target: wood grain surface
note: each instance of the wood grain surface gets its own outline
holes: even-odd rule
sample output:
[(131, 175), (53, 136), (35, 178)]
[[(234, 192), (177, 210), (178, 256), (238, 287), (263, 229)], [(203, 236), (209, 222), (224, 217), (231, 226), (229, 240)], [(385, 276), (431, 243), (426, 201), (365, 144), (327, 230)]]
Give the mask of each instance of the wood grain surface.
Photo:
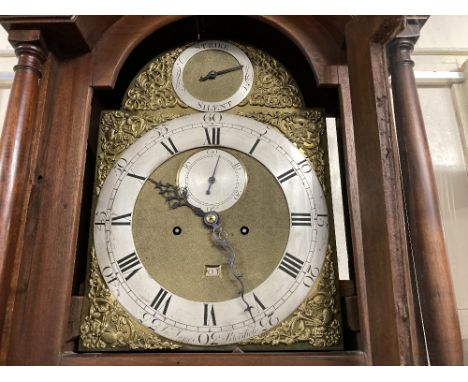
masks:
[(439, 203), (432, 163), (416, 86), (411, 55), (414, 45), (414, 38), (407, 38), (404, 33), (402, 37), (397, 37), (390, 47), (390, 59), (395, 110), (395, 119), (399, 145), (405, 201), (410, 237), (410, 254), (414, 264), (415, 287), (420, 301), (425, 344), (429, 364), (436, 365), (463, 365), (463, 357), (461, 335), (447, 254), (445, 246), (443, 229), (439, 209)]
[(9, 35), (10, 42), (14, 45), (18, 59), (18, 63), (15, 67), (15, 77), (12, 87), (0, 143), (0, 321), (0, 364), (5, 363), (8, 345), (11, 335), (16, 294), (18, 287), (19, 268), (22, 260), (23, 244), (27, 207), (31, 192), (32, 172), (37, 153), (36, 148), (37, 131), (35, 128), (36, 108), (39, 92), (39, 86), (42, 73), (42, 65), (46, 57), (40, 31), (36, 30), (15, 31)]

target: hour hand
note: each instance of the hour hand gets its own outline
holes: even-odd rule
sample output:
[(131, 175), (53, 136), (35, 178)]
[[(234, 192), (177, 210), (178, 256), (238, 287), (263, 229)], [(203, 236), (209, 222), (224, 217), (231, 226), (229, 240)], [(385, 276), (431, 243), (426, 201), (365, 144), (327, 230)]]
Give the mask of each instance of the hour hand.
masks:
[(203, 210), (190, 204), (187, 199), (188, 195), (187, 189), (178, 187), (169, 183), (165, 183), (148, 178), (148, 181), (153, 184), (155, 188), (159, 190), (159, 194), (165, 199), (171, 209), (175, 209), (179, 207), (185, 206), (190, 208), (197, 216), (204, 217), (205, 215)]
[(212, 70), (207, 73), (207, 75), (199, 77), (199, 81), (203, 81), (215, 79), (217, 76), (221, 75), (235, 71), (242, 69), (243, 65), (239, 65), (237, 66), (218, 71)]

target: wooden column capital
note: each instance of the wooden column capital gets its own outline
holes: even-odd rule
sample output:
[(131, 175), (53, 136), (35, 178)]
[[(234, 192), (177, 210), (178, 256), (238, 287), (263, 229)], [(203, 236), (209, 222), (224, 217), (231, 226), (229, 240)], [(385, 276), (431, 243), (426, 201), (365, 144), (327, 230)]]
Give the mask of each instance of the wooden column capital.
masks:
[(406, 17), (404, 23), (404, 29), (399, 32), (388, 44), (387, 49), (390, 60), (389, 64), (392, 65), (398, 64), (403, 65), (409, 65), (414, 68), (414, 62), (411, 58), (411, 54), (420, 35), (420, 30), (428, 19), (428, 16), (415, 16), (413, 17)]
[(15, 52), (18, 58), (18, 64), (13, 67), (14, 71), (23, 70), (30, 70), (35, 72), (40, 78), (42, 75), (42, 65), (46, 59), (47, 55), (45, 46), (40, 30), (12, 30), (9, 34), (9, 41), (15, 49)]
[(391, 61), (391, 65), (409, 65), (414, 68), (414, 62), (411, 58), (411, 54), (414, 48), (415, 42), (414, 40), (407, 38), (396, 38), (389, 44), (389, 48), (390, 56), (393, 57)]
[(41, 47), (29, 44), (30, 43), (24, 43), (18, 45), (15, 50), (15, 52), (18, 57), (18, 64), (13, 67), (14, 71), (23, 70), (29, 70), (33, 71), (37, 74), (39, 78), (42, 76), (42, 65), (46, 58), (45, 51)]

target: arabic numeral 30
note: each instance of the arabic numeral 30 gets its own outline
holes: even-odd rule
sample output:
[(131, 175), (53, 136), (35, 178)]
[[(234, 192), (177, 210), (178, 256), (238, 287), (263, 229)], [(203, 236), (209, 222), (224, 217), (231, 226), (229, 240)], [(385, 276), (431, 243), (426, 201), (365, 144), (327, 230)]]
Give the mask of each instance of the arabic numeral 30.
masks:
[(118, 171), (121, 175), (125, 170), (126, 165), (127, 167), (128, 162), (125, 158), (120, 158), (116, 163), (115, 167), (116, 171)]
[(219, 335), (220, 337), (219, 333), (201, 333), (197, 338), (198, 344), (203, 345), (209, 345), (207, 344), (213, 345), (217, 345), (218, 343)]
[(279, 322), (279, 318), (275, 316), (274, 317), (274, 312), (273, 312), (260, 319), (259, 324), (262, 328), (270, 328), (278, 324)]

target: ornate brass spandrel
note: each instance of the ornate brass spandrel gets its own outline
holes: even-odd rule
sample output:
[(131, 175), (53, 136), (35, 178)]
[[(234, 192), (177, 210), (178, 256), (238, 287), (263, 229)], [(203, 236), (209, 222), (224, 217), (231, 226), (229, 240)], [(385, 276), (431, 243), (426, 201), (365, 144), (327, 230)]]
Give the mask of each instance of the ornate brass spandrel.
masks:
[(315, 348), (331, 348), (340, 345), (341, 341), (341, 323), (339, 317), (339, 306), (337, 292), (337, 282), (336, 271), (334, 263), (334, 254), (333, 247), (329, 245), (323, 266), (314, 286), (305, 302), (287, 319), (269, 331), (259, 336), (252, 337), (243, 344), (250, 345), (256, 344), (267, 345), (290, 344), (307, 342)]
[(248, 96), (239, 106), (258, 106), (277, 109), (294, 108), (302, 108), (304, 104), (298, 87), (284, 66), (268, 54), (258, 49), (248, 46), (237, 44), (247, 55), (252, 62), (254, 69), (254, 82), (252, 90)]
[(275, 127), (279, 130), (292, 142), (300, 149), (310, 162), (322, 186), (325, 194), (329, 188), (326, 179), (327, 170), (326, 159), (326, 154), (324, 149), (325, 121), (324, 112), (317, 109), (310, 110), (288, 111), (254, 111), (244, 112), (240, 111), (238, 114), (242, 116), (248, 117)]
[(126, 149), (145, 133), (159, 125), (180, 116), (179, 114), (169, 113), (136, 114), (118, 110), (119, 111), (102, 111), (99, 129), (99, 134), (98, 155), (96, 175), (96, 194), (98, 195), (103, 184), (112, 167), (119, 158), (121, 153)]
[(122, 108), (127, 111), (158, 110), (177, 107), (188, 108), (175, 94), (172, 84), (172, 68), (176, 59), (184, 49), (179, 47), (177, 49), (167, 52), (157, 57), (142, 69), (129, 86), (125, 97), (122, 103)]
[(89, 312), (84, 318), (80, 327), (81, 343), (82, 347), (88, 350), (114, 350), (131, 349), (136, 350), (159, 349), (178, 349), (180, 345), (157, 336), (138, 322), (128, 314), (114, 298), (103, 280), (98, 267), (93, 248), (90, 254), (89, 283), (88, 301), (89, 307)]

